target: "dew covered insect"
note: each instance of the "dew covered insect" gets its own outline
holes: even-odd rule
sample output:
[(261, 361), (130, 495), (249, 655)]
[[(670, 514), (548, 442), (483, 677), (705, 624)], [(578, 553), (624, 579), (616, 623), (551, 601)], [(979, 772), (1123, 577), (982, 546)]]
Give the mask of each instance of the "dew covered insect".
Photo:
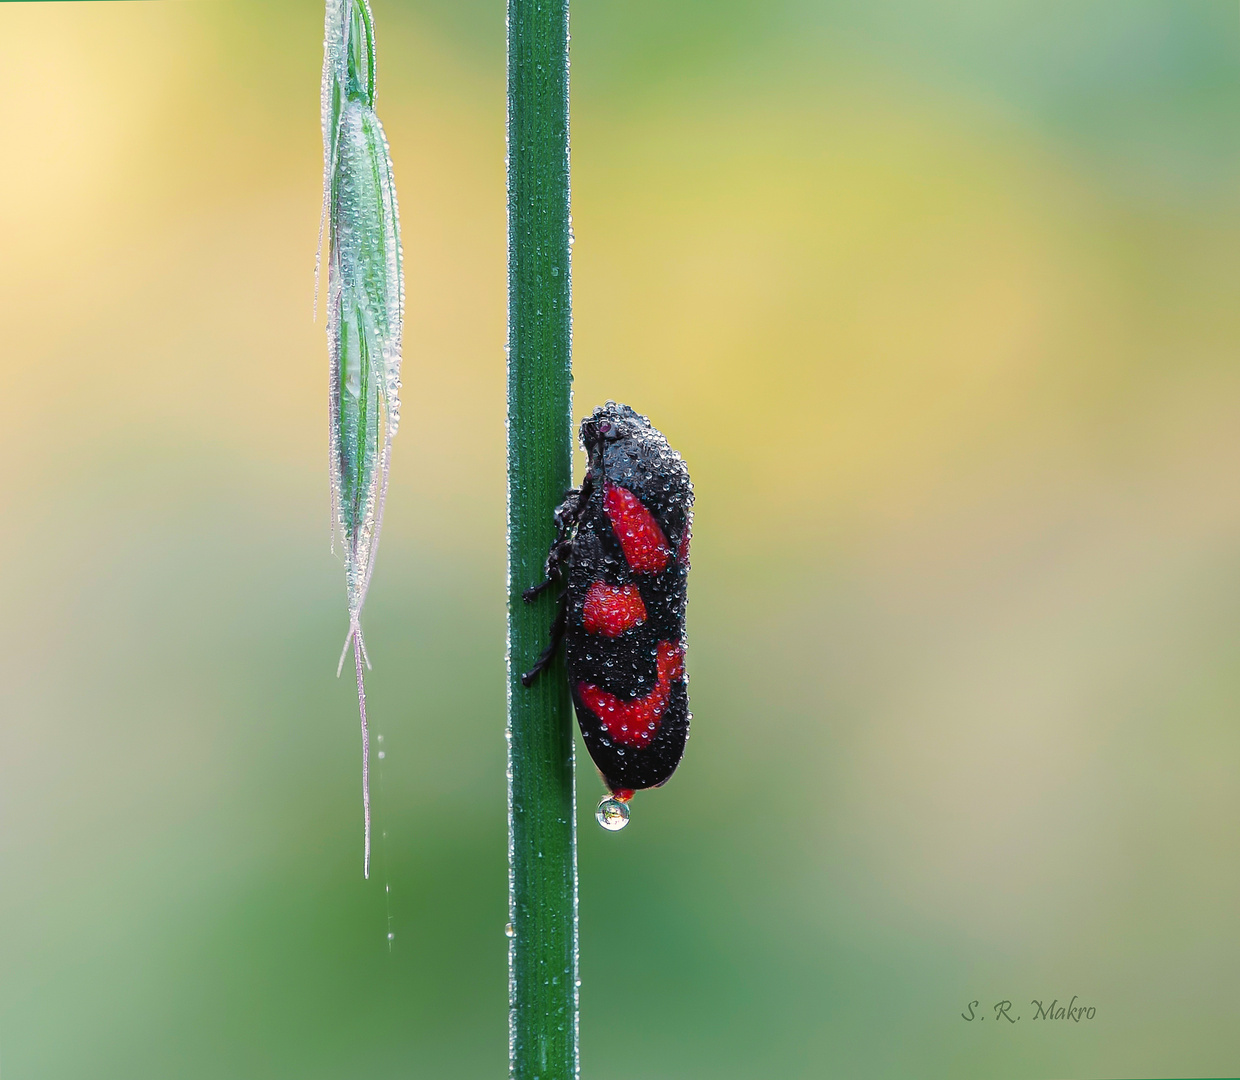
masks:
[(647, 418), (627, 406), (609, 402), (582, 422), (580, 434), (589, 462), (581, 488), (571, 490), (555, 512), (557, 535), (546, 561), (546, 580), (523, 593), (527, 603), (551, 585), (563, 585), (548, 647), (522, 681), (527, 688), (551, 662), (563, 638), (570, 688), (585, 745), (611, 794), (600, 807), (599, 820), (606, 828), (620, 828), (628, 817), (626, 804), (634, 791), (663, 785), (677, 768), (688, 737), (690, 719), (685, 668), (685, 617), (693, 491), (685, 462)]

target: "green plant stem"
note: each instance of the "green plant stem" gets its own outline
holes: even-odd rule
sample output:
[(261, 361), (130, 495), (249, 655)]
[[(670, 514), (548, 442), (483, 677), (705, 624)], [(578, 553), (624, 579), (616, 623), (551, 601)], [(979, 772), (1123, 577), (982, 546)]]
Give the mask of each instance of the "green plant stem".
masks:
[(510, 1075), (516, 1080), (570, 1080), (577, 1075), (577, 887), (573, 743), (569, 694), (561, 658), (528, 690), (519, 681), (546, 645), (556, 599), (549, 589), (533, 604), (522, 603), (522, 589), (539, 581), (554, 532), (553, 513), (571, 483), (571, 317), (568, 128), (568, 0), (508, 0), (508, 153), (509, 289), (508, 437), (509, 765), (510, 907)]

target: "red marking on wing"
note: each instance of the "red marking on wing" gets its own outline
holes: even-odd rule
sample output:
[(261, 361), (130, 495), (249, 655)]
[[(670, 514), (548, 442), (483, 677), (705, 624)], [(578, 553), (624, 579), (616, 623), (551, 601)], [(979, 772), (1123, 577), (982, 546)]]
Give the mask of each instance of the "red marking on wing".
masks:
[(618, 637), (629, 629), (646, 622), (647, 612), (639, 591), (635, 585), (611, 586), (597, 579), (590, 587), (585, 600), (583, 611), (583, 624), (587, 633)]
[(657, 648), (656, 685), (645, 697), (628, 701), (623, 701), (591, 684), (578, 683), (578, 694), (586, 706), (596, 715), (614, 741), (642, 748), (647, 746), (653, 741), (662, 717), (668, 705), (673, 686), (684, 677), (684, 651), (682, 646), (668, 642), (659, 642)]
[(657, 573), (666, 568), (671, 554), (663, 532), (649, 511), (633, 493), (622, 487), (607, 484), (604, 499), (605, 509), (631, 570), (640, 573)]
[(626, 803), (630, 801), (635, 793), (633, 789), (617, 789), (612, 792), (612, 797), (619, 802)]
[(688, 570), (690, 565), (689, 558), (689, 554), (691, 538), (691, 532), (692, 518), (689, 514), (686, 518), (684, 530), (680, 539), (677, 552), (677, 561)]

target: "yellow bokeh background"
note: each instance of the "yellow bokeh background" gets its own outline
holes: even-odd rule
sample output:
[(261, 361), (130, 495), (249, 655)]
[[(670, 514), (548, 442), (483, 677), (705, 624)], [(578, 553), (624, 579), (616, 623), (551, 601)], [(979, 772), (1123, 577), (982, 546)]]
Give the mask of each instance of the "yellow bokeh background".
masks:
[[(1240, 1069), (1240, 727), (1240, 268), (1240, 10), (1212, 0), (1057, 3), (573, 0), (574, 411), (614, 398), (646, 412), (689, 461), (697, 495), (689, 632), (695, 734), (674, 784), (636, 801), (630, 829), (606, 836), (590, 820), (598, 784), (580, 769), (583, 1075), (602, 1078), (1206, 1076)], [(404, 401), (382, 549), (366, 614), (373, 719), (386, 747), (377, 796), (377, 874), (362, 882), (356, 700), (333, 670), (345, 629), (343, 573), (328, 548), (325, 339), (312, 311), (321, 173), (317, 99), (323, 14), (314, 2), (164, 2), (0, 4), (0, 555), (0, 1075), (55, 1078), (499, 1076), (506, 1063), (504, 704), (504, 10), (481, 0), (376, 0), (380, 112), (393, 148), (408, 272)], [(1035, 1021), (1031, 1001), (1073, 998), (1098, 1010), (1089, 1022)]]

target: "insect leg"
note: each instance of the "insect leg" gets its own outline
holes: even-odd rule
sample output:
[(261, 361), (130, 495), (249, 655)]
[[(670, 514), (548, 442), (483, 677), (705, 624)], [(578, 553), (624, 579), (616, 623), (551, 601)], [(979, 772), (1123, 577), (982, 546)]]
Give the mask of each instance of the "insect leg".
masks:
[(562, 582), (561, 566), (568, 556), (572, 547), (572, 539), (561, 540), (557, 539), (552, 545), (546, 563), (544, 580), (539, 583), (524, 590), (522, 594), (523, 600), (528, 603), (533, 602), (540, 594), (553, 585)]
[(525, 602), (531, 602), (547, 588), (563, 580), (561, 567), (571, 553), (573, 542), (573, 531), (591, 493), (592, 485), (588, 477), (580, 489), (569, 489), (564, 500), (556, 509), (554, 518), (557, 529), (557, 535), (550, 548), (544, 569), (545, 576), (543, 581), (524, 590), (522, 595)]
[[(564, 584), (563, 566), (571, 556), (576, 525), (592, 493), (594, 483), (588, 473), (580, 489), (569, 489), (564, 500), (555, 511), (557, 534), (551, 546), (545, 565), (545, 577), (542, 582), (525, 590), (522, 595), (525, 602), (531, 602), (552, 584)], [(567, 619), (568, 600), (566, 590), (559, 595), (556, 615), (551, 625), (549, 644), (530, 670), (521, 676), (522, 685), (529, 687), (537, 677), (552, 661), (564, 636)]]
[(558, 601), (557, 612), (550, 629), (550, 643), (529, 671), (521, 675), (521, 682), (526, 687), (530, 687), (540, 673), (551, 664), (563, 639), (566, 627), (568, 603), (567, 598), (567, 592), (562, 592)]

